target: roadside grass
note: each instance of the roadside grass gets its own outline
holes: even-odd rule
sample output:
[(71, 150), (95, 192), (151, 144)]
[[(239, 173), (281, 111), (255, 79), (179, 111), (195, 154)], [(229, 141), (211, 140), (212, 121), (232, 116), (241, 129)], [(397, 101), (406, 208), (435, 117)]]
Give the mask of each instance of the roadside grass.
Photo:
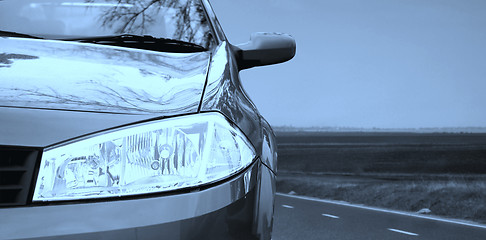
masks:
[(486, 134), (425, 133), (337, 132), (282, 132), (276, 134), (278, 146), (278, 164), (277, 191), (284, 193), (293, 191), (300, 195), (337, 200), (358, 204), (412, 212), (428, 209), (434, 215), (486, 223)]
[(464, 175), (454, 175), (434, 177), (428, 175), (426, 179), (419, 175), (412, 177), (394, 179), (392, 175), (385, 177), (381, 175), (374, 176), (370, 175), (365, 176), (355, 175), (342, 176), (287, 173), (279, 173), (277, 179), (277, 191), (284, 193), (293, 191), (300, 195), (336, 200), (365, 205), (412, 212), (416, 212), (425, 208), (430, 210), (432, 215), (469, 220), (482, 223), (486, 223), (486, 180), (484, 176), (473, 177)]

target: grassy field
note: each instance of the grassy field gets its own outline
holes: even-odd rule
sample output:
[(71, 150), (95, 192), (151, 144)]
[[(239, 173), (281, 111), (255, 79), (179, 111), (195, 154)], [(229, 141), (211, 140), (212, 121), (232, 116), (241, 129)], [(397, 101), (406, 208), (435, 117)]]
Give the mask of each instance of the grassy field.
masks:
[(314, 133), (304, 132), (288, 133), (277, 133), (277, 138), (279, 154), (279, 168), (287, 171), (308, 172), (352, 173), (356, 174), (365, 173), (398, 173), (453, 174), (486, 174), (486, 134), (425, 134), (403, 133)]
[(486, 134), (470, 134), (366, 133), (336, 133), (287, 132), (276, 134), (279, 148), (279, 167), (277, 185), (277, 190), (284, 193), (293, 191), (298, 194), (402, 210), (416, 212), (422, 209), (429, 209), (432, 214), (481, 222), (486, 224)]

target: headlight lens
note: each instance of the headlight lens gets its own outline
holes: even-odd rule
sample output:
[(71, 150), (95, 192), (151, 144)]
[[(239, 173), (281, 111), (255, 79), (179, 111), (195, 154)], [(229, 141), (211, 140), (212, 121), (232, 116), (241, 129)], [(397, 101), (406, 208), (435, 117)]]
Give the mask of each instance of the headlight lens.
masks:
[(204, 113), (150, 122), (103, 133), (77, 141), (45, 150), (43, 154), (34, 194), (33, 201), (46, 201), (69, 200), (123, 196), (168, 191), (202, 185), (224, 179), (234, 174), (250, 165), (256, 156), (254, 148), (240, 130), (227, 121), (225, 117), (217, 113)]

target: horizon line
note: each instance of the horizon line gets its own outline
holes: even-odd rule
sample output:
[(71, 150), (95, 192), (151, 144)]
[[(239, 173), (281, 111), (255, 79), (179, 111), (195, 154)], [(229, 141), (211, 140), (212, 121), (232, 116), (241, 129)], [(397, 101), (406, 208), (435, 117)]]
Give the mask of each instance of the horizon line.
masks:
[(438, 132), (469, 133), (486, 133), (486, 127), (416, 127), (418, 128), (410, 127), (395, 127), (391, 128), (381, 127), (343, 127), (333, 126), (335, 127), (327, 126), (317, 126), (303, 127), (284, 125), (272, 125), (272, 128), (276, 131), (307, 131), (330, 132), (336, 131), (341, 132)]

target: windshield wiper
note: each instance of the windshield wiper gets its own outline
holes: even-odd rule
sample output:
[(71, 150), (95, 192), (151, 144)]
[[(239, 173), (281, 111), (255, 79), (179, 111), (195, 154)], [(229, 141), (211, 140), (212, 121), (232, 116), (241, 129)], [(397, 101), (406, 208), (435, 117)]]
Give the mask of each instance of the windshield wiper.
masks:
[(121, 34), (123, 35), (102, 36), (90, 37), (75, 38), (61, 39), (56, 40), (71, 41), (76, 41), (86, 43), (92, 43), (125, 47), (135, 48), (149, 50), (168, 52), (176, 52), (180, 53), (197, 52), (207, 51), (207, 49), (199, 45), (192, 43), (178, 40), (163, 38), (156, 38), (152, 36), (144, 35)]
[(6, 31), (0, 30), (0, 36), (11, 37), (17, 37), (28, 38), (39, 39), (43, 39), (40, 37), (34, 36), (26, 34), (9, 31)]

